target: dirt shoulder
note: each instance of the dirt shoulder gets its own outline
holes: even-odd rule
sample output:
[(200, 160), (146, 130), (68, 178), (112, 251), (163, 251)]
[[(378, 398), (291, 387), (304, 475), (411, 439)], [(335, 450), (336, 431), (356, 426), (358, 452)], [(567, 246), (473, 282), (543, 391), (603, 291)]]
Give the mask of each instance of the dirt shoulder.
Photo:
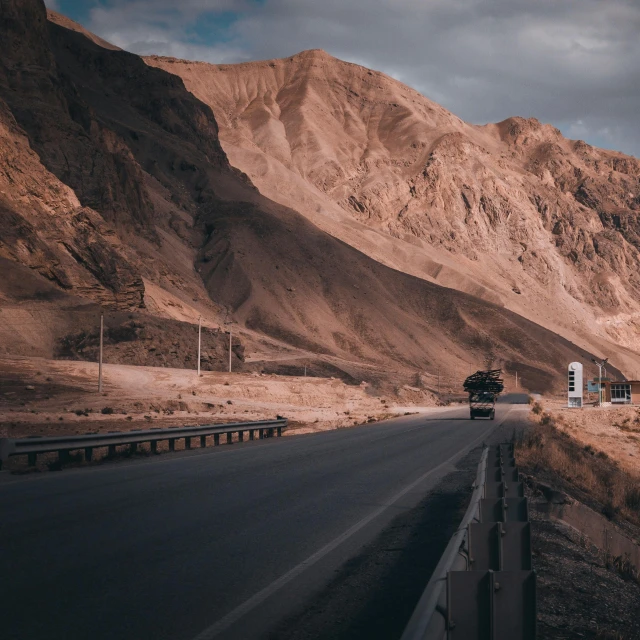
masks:
[(429, 393), (406, 385), (393, 395), (379, 393), (367, 384), (349, 385), (340, 379), (253, 373), (229, 373), (204, 371), (199, 379), (194, 370), (112, 364), (104, 366), (103, 393), (97, 393), (97, 363), (3, 356), (0, 360), (0, 437), (16, 437), (64, 435), (161, 427), (270, 419), (280, 415), (289, 419), (289, 434), (299, 434), (352, 426), (408, 413), (434, 411), (436, 407)]
[(631, 406), (587, 407), (580, 409), (568, 409), (565, 402), (557, 400), (549, 401), (545, 400), (543, 404), (545, 409), (553, 414), (557, 427), (584, 445), (593, 447), (597, 452), (602, 452), (620, 464), (620, 466), (631, 473), (640, 476), (640, 408)]
[[(575, 437), (563, 412), (550, 412), (539, 404), (533, 406), (531, 427), (520, 436), (516, 444), (516, 461), (526, 480), (526, 493), (530, 503), (534, 565), (538, 574), (538, 605), (539, 639), (592, 638), (631, 639), (640, 637), (640, 568), (630, 564), (630, 555), (617, 551), (608, 541), (618, 536), (632, 551), (640, 541), (640, 483), (638, 477), (604, 450), (609, 441), (603, 437), (597, 447)], [(580, 512), (583, 524), (567, 515)]]

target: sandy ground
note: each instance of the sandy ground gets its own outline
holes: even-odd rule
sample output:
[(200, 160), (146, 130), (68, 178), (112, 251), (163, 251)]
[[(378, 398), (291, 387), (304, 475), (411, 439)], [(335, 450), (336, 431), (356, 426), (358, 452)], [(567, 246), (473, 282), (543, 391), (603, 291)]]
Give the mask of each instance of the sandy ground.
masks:
[(162, 426), (255, 420), (284, 416), (290, 420), (290, 432), (301, 433), (349, 426), (409, 412), (430, 411), (436, 407), (420, 406), (428, 401), (417, 389), (413, 392), (415, 403), (408, 400), (406, 391), (397, 401), (385, 396), (374, 396), (365, 383), (358, 386), (348, 385), (337, 379), (328, 378), (280, 376), (270, 374), (203, 372), (200, 379), (193, 370), (105, 364), (103, 394), (97, 391), (98, 367), (95, 363), (16, 357), (0, 357), (0, 437), (15, 437), (77, 433), (100, 430), (125, 430), (149, 425)]
[(566, 401), (556, 399), (543, 401), (544, 408), (556, 415), (557, 427), (567, 433), (586, 446), (590, 446), (597, 450), (602, 451), (616, 461), (626, 470), (640, 475), (640, 408), (631, 406), (613, 406), (600, 408), (589, 406), (579, 409), (566, 409)]

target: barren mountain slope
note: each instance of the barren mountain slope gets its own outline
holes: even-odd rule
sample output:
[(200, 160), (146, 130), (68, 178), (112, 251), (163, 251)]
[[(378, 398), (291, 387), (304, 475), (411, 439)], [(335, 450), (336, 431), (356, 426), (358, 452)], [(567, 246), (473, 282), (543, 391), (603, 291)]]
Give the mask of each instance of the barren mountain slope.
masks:
[[(218, 151), (216, 133), (207, 122), (200, 119), (196, 105), (180, 114), (179, 138), (165, 125), (154, 131), (152, 148), (147, 141), (149, 135), (137, 121), (155, 85), (146, 84), (147, 96), (140, 96), (138, 86), (145, 85), (146, 65), (130, 54), (112, 54), (87, 45), (83, 37), (54, 28), (54, 50), (63, 69), (74, 79), (101, 122), (124, 137), (130, 130), (141, 131), (128, 145), (136, 161), (174, 194), (193, 216), (194, 231), (201, 233), (197, 267), (213, 301), (233, 311), (236, 319), (247, 328), (310, 352), (388, 366), (392, 363), (405, 369), (435, 369), (441, 359), (447, 358), (450, 370), (468, 371), (468, 362), (479, 365), (491, 349), (510, 362), (532, 361), (531, 384), (549, 385), (549, 364), (559, 357), (557, 350), (567, 353), (573, 348), (550, 334), (552, 348), (538, 344), (539, 328), (490, 305), (385, 268), (309, 224), (303, 217), (262, 197), (248, 182), (220, 159), (218, 167), (210, 161)], [(112, 87), (114, 82), (125, 104), (113, 105), (100, 94), (102, 87)], [(166, 76), (155, 101), (166, 101), (164, 83), (173, 82), (175, 76)], [(180, 171), (175, 171), (174, 154), (181, 154)], [(119, 61), (124, 55), (127, 62), (126, 80)], [(180, 100), (191, 99), (185, 91)], [(186, 127), (195, 128), (193, 138)]]
[[(314, 226), (301, 215), (263, 197), (240, 171), (231, 168), (218, 140), (217, 125), (210, 108), (191, 95), (176, 76), (148, 66), (136, 55), (103, 47), (80, 31), (45, 22), (45, 7), (39, 0), (12, 0), (2, 18), (0, 97), (8, 107), (2, 149), (9, 161), (4, 184), (8, 213), (1, 226), (2, 270), (15, 275), (0, 282), (3, 319), (8, 306), (16, 319), (45, 302), (59, 307), (55, 322), (49, 322), (49, 344), (93, 357), (96, 337), (71, 319), (96, 314), (91, 300), (123, 309), (139, 307), (143, 285), (146, 314), (119, 312), (119, 327), (110, 335), (121, 362), (149, 363), (153, 346), (159, 345), (164, 364), (184, 364), (193, 326), (157, 321), (157, 313), (168, 315), (171, 300), (183, 305), (182, 320), (199, 311), (209, 321), (220, 321), (219, 310), (228, 311), (239, 324), (242, 337), (263, 344), (279, 344), (337, 362), (360, 363), (393, 377), (437, 368), (458, 377), (493, 353), (508, 370), (519, 369), (530, 388), (549, 389), (568, 360), (588, 357), (587, 353), (550, 332), (498, 306), (387, 268)], [(12, 353), (11, 334), (5, 324), (3, 352)], [(114, 295), (124, 286), (139, 295), (130, 300)], [(64, 269), (65, 282), (54, 269)]]
[(264, 195), (296, 209), (325, 230), (388, 265), (498, 303), (592, 348), (620, 352), (609, 341), (640, 350), (640, 161), (563, 138), (556, 128), (516, 117), (496, 125), (471, 126), (408, 87), (378, 72), (337, 60), (322, 51), (312, 49), (286, 59), (230, 65), (215, 65), (156, 57), (145, 58), (146, 62), (180, 76), (189, 90), (212, 107), (220, 126), (220, 138), (232, 164), (248, 174)]

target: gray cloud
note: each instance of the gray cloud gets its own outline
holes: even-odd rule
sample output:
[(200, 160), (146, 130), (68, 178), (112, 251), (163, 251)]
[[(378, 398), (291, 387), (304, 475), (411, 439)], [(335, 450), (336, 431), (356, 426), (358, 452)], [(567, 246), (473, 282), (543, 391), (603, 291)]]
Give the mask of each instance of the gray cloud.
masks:
[[(337, 57), (381, 70), (408, 84), (470, 122), (481, 123), (500, 120), (513, 115), (533, 116), (557, 126), (567, 135), (640, 156), (640, 36), (640, 4), (635, 0), (468, 0), (357, 0), (347, 3), (342, 0), (266, 0), (263, 4), (245, 0), (185, 0), (178, 6), (168, 0), (121, 0), (93, 11), (89, 28), (122, 47), (143, 54), (155, 53), (216, 62), (228, 62), (287, 56), (304, 49), (322, 48)], [(224, 16), (237, 12), (237, 19), (209, 42), (193, 37), (193, 29), (203, 17)]]

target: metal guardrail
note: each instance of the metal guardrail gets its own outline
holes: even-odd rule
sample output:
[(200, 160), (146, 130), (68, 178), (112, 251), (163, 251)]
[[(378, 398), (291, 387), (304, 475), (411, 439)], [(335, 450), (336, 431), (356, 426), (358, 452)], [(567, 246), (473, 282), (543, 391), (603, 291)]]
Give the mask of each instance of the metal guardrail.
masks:
[(512, 444), (484, 448), (478, 468), (471, 501), (460, 526), (449, 543), (413, 613), (401, 640), (481, 640), (534, 640), (536, 635), (536, 599), (535, 572), (531, 570), (531, 538), (527, 503), (515, 464)]
[(254, 440), (257, 433), (260, 439), (276, 436), (281, 436), (288, 423), (287, 419), (271, 420), (212, 425), (160, 428), (67, 436), (14, 438), (0, 438), (0, 470), (3, 462), (12, 456), (27, 455), (30, 466), (36, 464), (38, 454), (57, 452), (61, 463), (66, 461), (71, 451), (84, 450), (85, 460), (91, 461), (94, 448), (108, 447), (108, 455), (115, 455), (117, 446), (128, 445), (132, 453), (136, 451), (138, 444), (150, 442), (152, 454), (157, 452), (157, 442), (168, 441), (170, 451), (175, 450), (175, 440), (185, 439), (185, 448), (190, 450), (192, 438), (199, 437), (201, 449), (207, 446), (207, 436), (213, 436), (213, 445), (220, 445), (220, 435), (226, 435), (227, 444), (231, 444), (233, 434), (237, 432), (239, 441), (243, 441), (245, 432), (249, 434), (249, 440)]

